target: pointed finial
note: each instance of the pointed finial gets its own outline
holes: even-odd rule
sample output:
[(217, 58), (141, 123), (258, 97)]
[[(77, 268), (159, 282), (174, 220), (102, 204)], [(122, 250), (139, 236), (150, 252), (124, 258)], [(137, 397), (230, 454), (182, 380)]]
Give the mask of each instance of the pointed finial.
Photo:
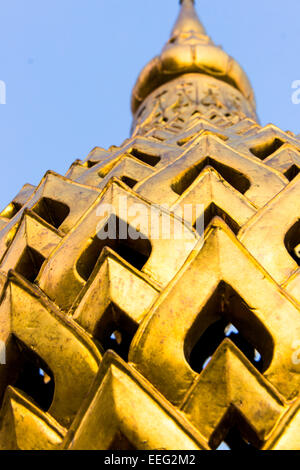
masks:
[(201, 35), (206, 35), (206, 31), (200, 21), (195, 8), (195, 0), (180, 0), (181, 8), (178, 18), (171, 35), (173, 37), (179, 36), (181, 34), (191, 33), (192, 32)]
[(209, 75), (230, 84), (241, 92), (255, 110), (255, 102), (252, 88), (246, 75), (238, 63), (219, 47), (216, 46), (207, 34), (197, 14), (195, 6), (195, 0), (180, 0), (180, 11), (170, 39), (164, 47), (161, 53), (146, 65), (139, 76), (132, 93), (132, 110), (134, 114), (141, 104), (149, 94), (163, 84), (180, 75), (191, 73), (197, 73)]

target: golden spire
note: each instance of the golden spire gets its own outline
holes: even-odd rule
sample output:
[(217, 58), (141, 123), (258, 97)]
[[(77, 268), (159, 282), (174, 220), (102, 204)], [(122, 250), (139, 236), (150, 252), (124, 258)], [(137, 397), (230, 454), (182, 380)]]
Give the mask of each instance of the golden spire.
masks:
[(205, 30), (199, 19), (194, 6), (194, 0), (181, 0), (180, 3), (182, 5), (181, 8), (180, 13), (177, 20), (172, 32), (172, 37), (176, 37), (183, 33), (191, 33), (191, 32), (202, 35), (206, 35)]
[(151, 60), (142, 71), (133, 90), (132, 97), (132, 110), (134, 114), (140, 105), (150, 93), (163, 84), (182, 74), (189, 73), (200, 73), (212, 76), (230, 84), (240, 91), (252, 106), (255, 111), (255, 103), (253, 91), (246, 74), (237, 62), (219, 47), (216, 46), (207, 35), (200, 21), (195, 8), (194, 0), (180, 0), (181, 5), (179, 15), (172, 32), (171, 37), (163, 49), (160, 55)]

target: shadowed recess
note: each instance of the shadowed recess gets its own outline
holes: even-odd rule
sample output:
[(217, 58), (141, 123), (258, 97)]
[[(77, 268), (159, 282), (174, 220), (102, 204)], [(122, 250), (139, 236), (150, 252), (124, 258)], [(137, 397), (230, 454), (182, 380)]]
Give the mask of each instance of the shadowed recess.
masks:
[(237, 294), (233, 288), (223, 281), (222, 281), (207, 303), (191, 328), (185, 340), (185, 356), (191, 368), (198, 373), (204, 368), (215, 351), (225, 338), (230, 338), (245, 355), (248, 359), (260, 372), (264, 372), (268, 367), (272, 359), (274, 345), (271, 337), (265, 327), (254, 314), (251, 309), (241, 297)]
[(179, 174), (171, 185), (172, 190), (178, 195), (182, 195), (193, 183), (201, 173), (206, 166), (210, 166), (217, 170), (223, 178), (237, 190), (244, 195), (250, 187), (250, 182), (247, 177), (237, 170), (216, 161), (210, 157), (206, 157), (202, 162), (191, 167)]

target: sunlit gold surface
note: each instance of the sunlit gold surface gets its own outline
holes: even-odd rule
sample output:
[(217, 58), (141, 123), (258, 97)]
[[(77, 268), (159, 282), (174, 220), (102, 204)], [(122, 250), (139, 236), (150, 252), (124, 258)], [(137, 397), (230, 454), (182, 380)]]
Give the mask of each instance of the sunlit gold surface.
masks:
[[(48, 171), (37, 187), (26, 185), (0, 215), (0, 340), (6, 345), (6, 364), (0, 365), (0, 449), (216, 449), (234, 428), (239, 437), (230, 438), (232, 448), (249, 445), (262, 449), (300, 449), (300, 139), (291, 132), (283, 132), (272, 124), (261, 127), (257, 121), (252, 90), (245, 74), (234, 60), (211, 42), (196, 15), (192, 0), (183, 0), (180, 15), (168, 43), (160, 56), (145, 67), (133, 91), (134, 119), (131, 136), (120, 147), (96, 148), (82, 161), (76, 160), (64, 177)], [(178, 216), (185, 204), (203, 204), (205, 236), (195, 230), (196, 218), (183, 227), (184, 239), (156, 239), (147, 231), (144, 240), (120, 249), (120, 239), (108, 244), (97, 241), (100, 208), (109, 203), (119, 218), (117, 200), (125, 196), (129, 207), (139, 204), (146, 211), (152, 207), (160, 219), (179, 229), (183, 223)], [(248, 347), (248, 352), (226, 335), (233, 324)], [(210, 327), (223, 323), (226, 327), (222, 337), (207, 336)], [(39, 393), (29, 386), (35, 383), (31, 374), (43, 370)], [(130, 254), (133, 250), (146, 259), (140, 266)], [(55, 389), (49, 400), (45, 398), (52, 383)], [(260, 361), (253, 359), (254, 352), (262, 357)]]

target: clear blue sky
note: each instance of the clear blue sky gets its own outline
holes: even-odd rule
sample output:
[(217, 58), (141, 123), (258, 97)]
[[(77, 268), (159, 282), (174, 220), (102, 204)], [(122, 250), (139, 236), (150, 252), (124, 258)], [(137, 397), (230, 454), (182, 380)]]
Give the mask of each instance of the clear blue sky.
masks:
[[(129, 103), (131, 89), (139, 72), (145, 63), (159, 52), (167, 39), (178, 12), (178, 0), (1, 0), (0, 55), (0, 80), (5, 81), (7, 88), (7, 105), (0, 105), (0, 154), (1, 162), (0, 185), (0, 206), (4, 207), (26, 182), (37, 184), (49, 168), (63, 174), (76, 158), (83, 159), (94, 146), (108, 147), (112, 144), (118, 145), (128, 136), (131, 122)], [(210, 36), (241, 63), (248, 74), (255, 90), (261, 124), (273, 122), (285, 130), (300, 132), (300, 107), (291, 103), (291, 85), (294, 80), (300, 80), (300, 0), (225, 0), (197, 0), (197, 9)]]

